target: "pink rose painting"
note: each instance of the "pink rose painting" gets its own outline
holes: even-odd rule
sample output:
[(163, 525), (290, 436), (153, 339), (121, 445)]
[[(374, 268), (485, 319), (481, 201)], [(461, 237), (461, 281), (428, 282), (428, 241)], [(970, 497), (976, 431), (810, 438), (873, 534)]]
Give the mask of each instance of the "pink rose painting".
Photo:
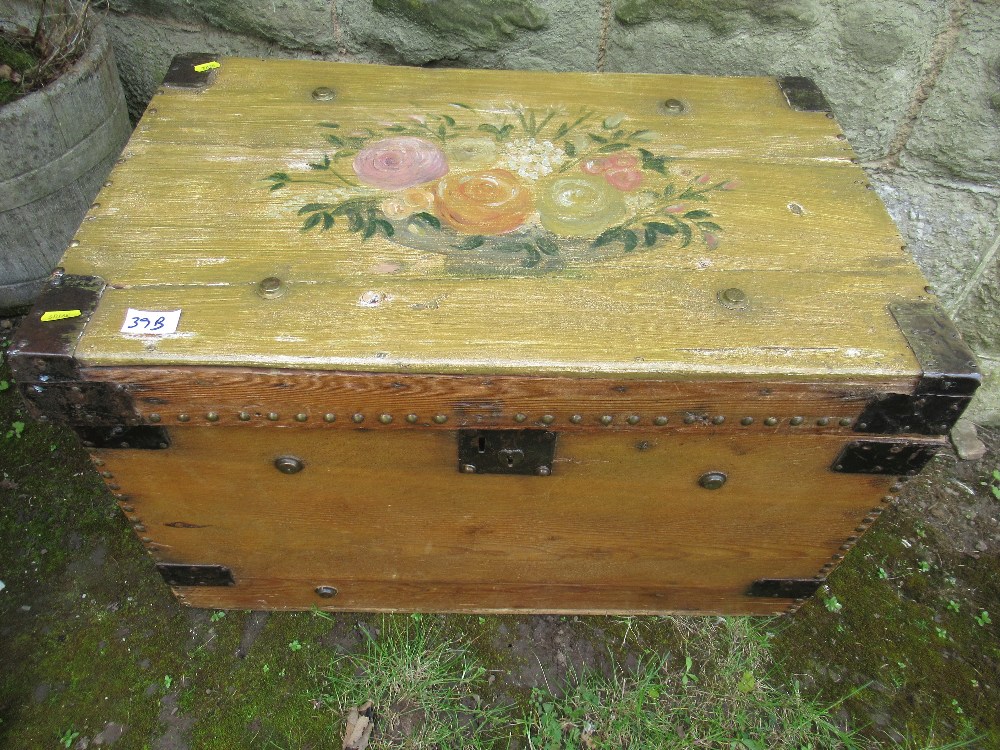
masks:
[(417, 137), (402, 136), (382, 139), (364, 148), (358, 153), (353, 162), (354, 171), (361, 182), (381, 189), (393, 191), (401, 190), (438, 179), (448, 173), (448, 165), (444, 152), (433, 143)]

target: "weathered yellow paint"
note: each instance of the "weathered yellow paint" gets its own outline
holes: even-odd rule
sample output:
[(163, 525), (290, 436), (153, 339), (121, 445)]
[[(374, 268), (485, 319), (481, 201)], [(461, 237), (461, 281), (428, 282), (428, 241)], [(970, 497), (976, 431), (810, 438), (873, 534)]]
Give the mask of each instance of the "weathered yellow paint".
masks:
[[(224, 59), (212, 85), (203, 90), (165, 90), (155, 98), (64, 261), (67, 273), (101, 275), (110, 286), (76, 353), (89, 365), (156, 363), (263, 366), (371, 371), (535, 373), (615, 377), (747, 376), (752, 377), (890, 377), (917, 373), (917, 366), (886, 306), (891, 301), (924, 297), (924, 282), (833, 120), (822, 113), (792, 111), (772, 79), (430, 70), (293, 61)], [(714, 193), (709, 206), (722, 229), (719, 247), (674, 242), (602, 260), (574, 256), (570, 241), (565, 268), (545, 273), (498, 274), (454, 265), (453, 258), (374, 237), (365, 242), (338, 226), (326, 232), (301, 232), (300, 206), (329, 199), (330, 187), (317, 184), (270, 192), (265, 175), (302, 169), (335, 150), (317, 123), (336, 119), (342, 131), (428, 112), (448, 112), (460, 124), (476, 122), (456, 101), (485, 112), (559, 105), (572, 112), (586, 105), (656, 134), (642, 147), (677, 159), (669, 167), (678, 180), (705, 174), (716, 180), (738, 180), (739, 188)], [(119, 333), (128, 307), (147, 310), (183, 310), (178, 334), (152, 340)], [(727, 310), (716, 301), (719, 290), (739, 286), (751, 299), (746, 310)], [(272, 275), (286, 282), (283, 296), (266, 300), (255, 292), (257, 282)], [(319, 85), (337, 90), (334, 101), (316, 102), (309, 94)], [(661, 105), (669, 97), (686, 103), (684, 115), (667, 114)]]

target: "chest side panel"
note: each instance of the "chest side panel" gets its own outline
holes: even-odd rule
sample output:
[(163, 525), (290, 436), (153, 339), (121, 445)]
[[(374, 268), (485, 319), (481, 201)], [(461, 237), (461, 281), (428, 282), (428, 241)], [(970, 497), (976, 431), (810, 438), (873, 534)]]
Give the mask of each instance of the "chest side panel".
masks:
[[(833, 436), (781, 437), (662, 435), (650, 432), (560, 435), (550, 476), (469, 475), (458, 472), (455, 433), (253, 431), (193, 428), (172, 430), (170, 449), (155, 451), (100, 451), (96, 453), (151, 555), (159, 562), (189, 565), (222, 565), (231, 570), (235, 586), (178, 587), (181, 599), (195, 606), (407, 610), (627, 612), (706, 611), (729, 613), (764, 613), (782, 610), (792, 601), (747, 596), (755, 580), (822, 578), (893, 483), (892, 477), (836, 473), (829, 469), (846, 439)], [(287, 474), (275, 467), (279, 459), (301, 461), (301, 471)], [(705, 475), (724, 474), (723, 486), (710, 490)], [(336, 597), (326, 600), (315, 592), (324, 585), (336, 589)]]

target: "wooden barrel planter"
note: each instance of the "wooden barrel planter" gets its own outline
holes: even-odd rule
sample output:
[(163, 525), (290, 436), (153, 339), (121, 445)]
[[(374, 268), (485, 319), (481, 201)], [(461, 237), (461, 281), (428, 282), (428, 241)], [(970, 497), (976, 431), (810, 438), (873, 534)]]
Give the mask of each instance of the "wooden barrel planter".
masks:
[(0, 108), (0, 313), (30, 304), (44, 280), (56, 266), (130, 134), (126, 105), (109, 41), (102, 27), (95, 28), (88, 50), (72, 69), (48, 86)]

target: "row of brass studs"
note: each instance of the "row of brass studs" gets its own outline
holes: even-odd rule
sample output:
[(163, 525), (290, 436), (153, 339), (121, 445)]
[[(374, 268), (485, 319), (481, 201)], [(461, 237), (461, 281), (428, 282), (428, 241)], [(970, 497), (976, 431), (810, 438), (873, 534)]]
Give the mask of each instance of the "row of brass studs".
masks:
[(118, 492), (121, 488), (117, 483), (113, 482), (114, 476), (112, 472), (104, 468), (105, 462), (97, 457), (92, 457), (92, 464), (100, 469), (100, 475), (105, 481), (106, 486), (110, 490), (117, 501), (120, 508), (125, 514), (134, 531), (140, 536), (140, 540), (145, 544), (152, 544), (152, 539), (145, 535), (147, 528), (142, 522), (141, 518), (135, 515), (135, 508), (131, 505), (127, 496)]
[[(722, 425), (727, 421), (723, 414), (710, 417), (686, 413), (682, 420), (684, 424), (707, 423)], [(209, 411), (204, 414), (204, 420), (213, 423), (220, 422), (221, 416), (218, 411)], [(762, 420), (763, 425), (770, 427), (777, 426), (783, 421), (777, 417), (771, 416)], [(550, 414), (544, 414), (535, 421), (547, 425), (555, 424), (556, 418)], [(670, 420), (668, 416), (658, 415), (651, 420), (652, 424), (659, 426), (667, 425)], [(800, 426), (806, 423), (806, 417), (794, 416), (788, 419), (789, 426)], [(388, 413), (381, 413), (377, 418), (381, 424), (393, 424), (394, 416)], [(612, 425), (616, 419), (611, 415), (601, 415), (597, 421), (604, 426)], [(831, 425), (833, 417), (820, 417), (815, 420), (815, 426), (825, 427)], [(641, 423), (643, 418), (638, 415), (630, 415), (623, 420), (629, 425), (633, 426)], [(567, 418), (571, 424), (578, 425), (586, 421), (582, 414), (573, 414)], [(521, 424), (529, 421), (528, 415), (523, 413), (515, 413), (512, 418), (515, 423)], [(239, 421), (246, 422), (251, 421), (254, 415), (247, 411), (242, 411), (237, 414)], [(741, 426), (750, 426), (756, 423), (755, 417), (745, 416), (738, 421)], [(431, 419), (437, 424), (445, 424), (449, 418), (447, 414), (436, 414)], [(365, 422), (366, 415), (359, 412), (351, 415), (351, 421), (358, 424)], [(178, 422), (186, 423), (192, 421), (192, 415), (188, 413), (179, 413), (176, 417)], [(322, 415), (322, 420), (327, 423), (334, 423), (337, 419), (336, 414), (328, 412)], [(296, 422), (307, 422), (310, 418), (309, 414), (302, 412), (293, 415)], [(852, 418), (840, 418), (837, 423), (840, 427), (850, 427), (853, 423)], [(413, 425), (419, 421), (419, 415), (410, 412), (404, 419)], [(148, 417), (149, 422), (160, 423), (164, 417), (158, 413), (151, 413)], [(275, 412), (269, 412), (263, 415), (268, 421), (278, 421), (282, 418)]]

